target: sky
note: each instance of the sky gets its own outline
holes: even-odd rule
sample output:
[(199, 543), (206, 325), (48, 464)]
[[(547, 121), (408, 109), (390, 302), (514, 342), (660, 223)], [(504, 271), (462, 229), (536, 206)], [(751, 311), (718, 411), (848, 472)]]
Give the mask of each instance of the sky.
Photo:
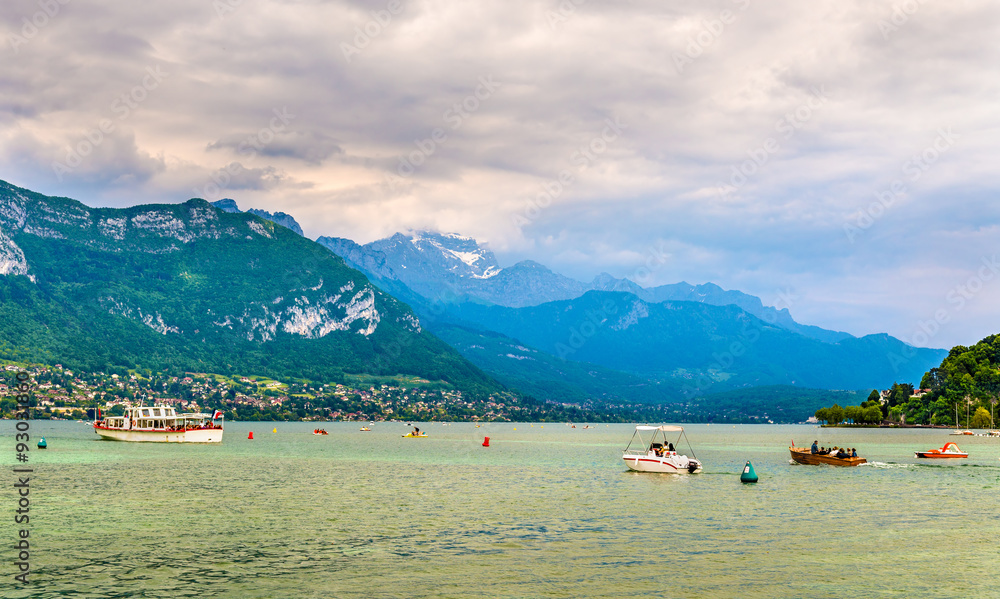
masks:
[(718, 0), (697, 2), (561, 0), (173, 0), (156, 4), (114, 0), (7, 0), (0, 5), (0, 179), (49, 195), (69, 196), (94, 207), (234, 198), (241, 207), (289, 212), (310, 236), (342, 236), (363, 243), (413, 228), (472, 235), (495, 252), (503, 266), (529, 258), (582, 281), (606, 272), (651, 286), (684, 281), (738, 289), (791, 312), (797, 321), (861, 335), (884, 331), (917, 346), (948, 348), (1000, 332), (1000, 208), (996, 173), (1000, 158), (1000, 5), (992, 1)]

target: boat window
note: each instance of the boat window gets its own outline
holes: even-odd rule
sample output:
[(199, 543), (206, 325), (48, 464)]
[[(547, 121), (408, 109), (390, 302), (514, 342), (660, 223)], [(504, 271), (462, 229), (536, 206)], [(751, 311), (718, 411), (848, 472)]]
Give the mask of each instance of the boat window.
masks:
[(157, 408), (154, 408), (153, 411), (153, 416), (161, 416), (161, 410)]
[(147, 417), (150, 416), (150, 409), (143, 409), (142, 411), (142, 415)]

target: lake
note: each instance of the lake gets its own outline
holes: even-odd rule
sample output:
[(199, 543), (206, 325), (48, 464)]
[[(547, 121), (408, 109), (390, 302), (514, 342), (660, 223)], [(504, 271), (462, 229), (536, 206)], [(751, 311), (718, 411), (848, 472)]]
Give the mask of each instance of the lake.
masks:
[[(143, 444), (102, 441), (83, 423), (31, 421), (31, 585), (14, 584), (13, 549), (6, 550), (4, 597), (387, 597), (840, 597), (1000, 597), (997, 569), (1000, 502), (1000, 438), (949, 437), (945, 430), (825, 429), (802, 425), (686, 425), (687, 436), (705, 472), (680, 476), (628, 472), (620, 458), (635, 426), (504, 423), (417, 423), (430, 437), (408, 440), (404, 423), (375, 423), (372, 432), (359, 432), (362, 423), (227, 423), (222, 445)], [(795, 443), (852, 446), (872, 463), (856, 468), (790, 465), (787, 447)], [(968, 460), (934, 461), (914, 459), (913, 451), (940, 447), (951, 439), (971, 454)], [(16, 544), (14, 476), (8, 467), (3, 545)], [(1, 422), (7, 465), (14, 465), (13, 421)], [(752, 461), (761, 482), (744, 486), (738, 479), (745, 461)], [(47, 439), (48, 450), (34, 449), (40, 435)], [(310, 434), (317, 425), (331, 432), (327, 437)]]

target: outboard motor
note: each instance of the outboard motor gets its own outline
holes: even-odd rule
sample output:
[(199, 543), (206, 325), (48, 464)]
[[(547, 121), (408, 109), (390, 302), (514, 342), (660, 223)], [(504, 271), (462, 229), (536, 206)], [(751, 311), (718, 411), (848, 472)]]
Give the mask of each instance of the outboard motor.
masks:
[(689, 473), (695, 473), (700, 466), (700, 463), (696, 460), (693, 459), (689, 461), (688, 468)]

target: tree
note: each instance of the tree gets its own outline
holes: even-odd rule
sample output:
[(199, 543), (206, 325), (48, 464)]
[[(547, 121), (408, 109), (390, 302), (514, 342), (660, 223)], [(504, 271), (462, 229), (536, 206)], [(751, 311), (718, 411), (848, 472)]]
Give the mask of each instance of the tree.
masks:
[(866, 401), (869, 402), (873, 402), (880, 403), (881, 399), (881, 393), (877, 390), (872, 390), (868, 397)]
[(829, 410), (828, 415), (828, 423), (836, 425), (842, 423), (844, 420), (844, 413), (843, 409), (839, 405), (835, 403)]
[(866, 423), (876, 424), (882, 421), (883, 415), (881, 408), (873, 404), (864, 410), (863, 418)]
[(983, 407), (978, 407), (972, 417), (970, 426), (971, 428), (980, 429), (987, 428), (991, 422), (990, 413)]

